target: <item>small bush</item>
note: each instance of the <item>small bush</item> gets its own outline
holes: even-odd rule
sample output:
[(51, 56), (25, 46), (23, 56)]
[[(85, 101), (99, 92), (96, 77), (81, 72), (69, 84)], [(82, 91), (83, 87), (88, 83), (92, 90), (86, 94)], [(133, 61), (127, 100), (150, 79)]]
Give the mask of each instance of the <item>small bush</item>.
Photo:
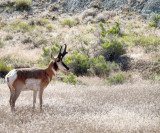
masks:
[(95, 17), (95, 20), (96, 22), (100, 22), (105, 23), (109, 18), (110, 17), (102, 13), (101, 13), (99, 14)]
[(157, 27), (157, 24), (154, 22), (149, 22), (149, 26), (153, 27)]
[(109, 75), (110, 69), (109, 65), (107, 64), (104, 57), (100, 55), (101, 56), (91, 59), (90, 63), (91, 61), (91, 66), (90, 71), (93, 71), (94, 74), (101, 77), (104, 77)]
[(19, 11), (27, 10), (31, 8), (31, 0), (15, 0), (15, 4), (16, 10), (21, 10)]
[(33, 42), (31, 38), (32, 37), (24, 37), (26, 38), (22, 39), (22, 43), (24, 44), (28, 43), (32, 43)]
[(146, 47), (152, 45), (156, 46), (160, 45), (160, 39), (157, 37), (148, 36), (150, 37), (139, 36), (141, 37), (137, 37), (135, 41), (134, 39), (134, 43), (137, 45), (140, 45), (144, 47)]
[(131, 77), (131, 74), (126, 74), (126, 75), (123, 73), (119, 73), (121, 74), (118, 74), (112, 77), (108, 78), (108, 83), (111, 84), (123, 84), (125, 80), (126, 80)]
[(0, 60), (0, 77), (3, 77), (4, 78), (7, 73), (12, 69), (12, 67), (8, 65), (2, 60)]
[(72, 72), (77, 75), (86, 75), (88, 71), (88, 70), (90, 67), (89, 59), (88, 56), (81, 54), (76, 51), (73, 53), (73, 54), (65, 59), (65, 64), (69, 66), (70, 67)]
[(63, 82), (68, 83), (75, 84), (73, 85), (77, 84), (77, 78), (71, 71), (70, 74), (64, 78), (63, 77)]
[(13, 36), (9, 35), (6, 35), (5, 38), (6, 41), (14, 39), (13, 38)]
[(149, 24), (151, 27), (157, 27), (155, 28), (160, 27), (159, 23), (160, 25), (160, 15), (158, 14), (152, 14), (151, 21)]
[(52, 25), (50, 24), (46, 26), (46, 29), (50, 32), (51, 32), (56, 28)]
[(103, 23), (101, 22), (100, 21), (99, 25), (101, 29), (100, 35), (102, 36), (100, 37), (105, 37), (107, 33)]
[(48, 41), (47, 39), (43, 38), (38, 38), (38, 39), (34, 41), (34, 47), (40, 47), (42, 45), (47, 45)]
[(146, 52), (147, 51), (151, 51), (155, 49), (156, 49), (157, 46), (160, 45), (160, 39), (158, 37), (150, 36), (147, 37), (143, 36), (124, 36), (120, 39), (123, 39), (121, 40), (125, 42), (125, 44), (127, 44), (129, 46), (134, 46), (139, 45), (145, 47)]
[(95, 17), (97, 13), (97, 10), (93, 9), (88, 9), (84, 11), (82, 15), (82, 19), (84, 19), (88, 17), (89, 16)]
[(24, 22), (18, 24), (18, 25), (21, 31), (24, 32), (29, 32), (31, 30), (31, 26), (26, 23), (22, 23)]
[(49, 23), (48, 20), (49, 19), (37, 19), (37, 21), (36, 19), (34, 23), (37, 25), (42, 26), (48, 25), (47, 24)]
[(9, 30), (10, 31), (23, 32), (23, 33), (32, 31), (33, 30), (35, 26), (29, 25), (28, 23), (20, 21), (21, 20), (17, 20), (15, 21), (11, 24), (11, 25), (7, 27)]
[(108, 34), (116, 35), (120, 35), (120, 23), (118, 22), (114, 22), (117, 24), (108, 30), (107, 31)]
[(0, 39), (0, 47), (1, 49), (4, 45), (4, 42)]
[(66, 25), (70, 27), (70, 28), (74, 26), (76, 23), (74, 20), (66, 19), (68, 20), (64, 20), (62, 23), (62, 26), (66, 26)]
[(99, 25), (101, 29), (101, 33), (100, 33), (103, 38), (104, 36), (105, 38), (106, 34), (116, 35), (120, 35), (120, 30), (121, 32), (120, 27), (120, 23), (119, 22), (115, 22), (115, 26), (111, 27), (110, 29), (106, 30), (103, 23), (101, 22), (100, 21)]
[(43, 54), (41, 54), (41, 56), (43, 59), (42, 60), (43, 64), (47, 64), (46, 65), (51, 61), (50, 54), (50, 49), (43, 47), (42, 48)]
[(160, 74), (155, 74), (151, 77), (152, 79), (152, 80), (156, 81), (160, 81)]
[[(51, 52), (55, 55), (56, 54), (58, 53), (59, 49), (60, 46), (58, 44), (54, 44), (50, 49), (48, 48), (42, 47), (43, 54), (42, 52), (41, 57), (38, 62), (41, 64), (48, 65), (51, 60), (50, 53), (51, 55)], [(50, 50), (51, 48), (51, 51)]]
[(123, 43), (118, 41), (119, 40), (113, 39), (115, 40), (110, 40), (106, 41), (103, 45), (102, 43), (102, 54), (106, 59), (107, 60), (111, 61), (115, 60), (126, 52), (124, 46), (124, 44)]

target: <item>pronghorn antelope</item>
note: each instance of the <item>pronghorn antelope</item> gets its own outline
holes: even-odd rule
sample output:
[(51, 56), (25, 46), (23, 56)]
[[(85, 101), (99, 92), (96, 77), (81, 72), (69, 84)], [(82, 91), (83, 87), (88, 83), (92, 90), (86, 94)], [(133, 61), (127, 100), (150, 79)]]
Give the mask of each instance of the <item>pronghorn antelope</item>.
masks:
[(12, 70), (7, 74), (5, 78), (7, 82), (8, 86), (10, 90), (10, 98), (9, 102), (11, 107), (11, 110), (14, 111), (15, 109), (15, 103), (21, 92), (22, 91), (28, 90), (32, 90), (33, 92), (33, 108), (34, 110), (36, 101), (37, 93), (38, 92), (39, 92), (40, 108), (42, 111), (42, 97), (44, 89), (45, 89), (55, 75), (58, 70), (66, 71), (70, 69), (64, 64), (62, 60), (65, 55), (67, 54), (66, 49), (67, 47), (65, 43), (65, 47), (63, 53), (61, 53), (62, 47), (61, 45), (61, 47), (58, 55), (55, 59), (51, 53), (51, 57), (52, 59), (51, 61), (48, 67), (49, 68), (44, 69), (38, 68), (28, 68), (16, 69)]

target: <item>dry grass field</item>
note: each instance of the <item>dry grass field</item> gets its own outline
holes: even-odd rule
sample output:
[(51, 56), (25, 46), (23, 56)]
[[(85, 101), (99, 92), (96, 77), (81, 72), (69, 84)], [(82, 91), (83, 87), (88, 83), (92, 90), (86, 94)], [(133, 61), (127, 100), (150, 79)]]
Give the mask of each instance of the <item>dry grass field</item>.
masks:
[(16, 112), (13, 114), (11, 113), (8, 100), (9, 100), (9, 90), (5, 84), (0, 84), (0, 132), (12, 133), (15, 132), (19, 133), (23, 132), (44, 133), (63, 133), (67, 132), (78, 133), (106, 133), (110, 132), (115, 133), (130, 133), (134, 132), (145, 133), (160, 133), (160, 84), (153, 84), (148, 81), (144, 81), (142, 82), (138, 82), (134, 84), (126, 83), (122, 85), (110, 86), (98, 86), (76, 85), (78, 86), (64, 84), (59, 82), (53, 83), (48, 86), (44, 92), (44, 108), (43, 112), (39, 112), (38, 102), (34, 113), (32, 110), (32, 91), (22, 92), (16, 104)]

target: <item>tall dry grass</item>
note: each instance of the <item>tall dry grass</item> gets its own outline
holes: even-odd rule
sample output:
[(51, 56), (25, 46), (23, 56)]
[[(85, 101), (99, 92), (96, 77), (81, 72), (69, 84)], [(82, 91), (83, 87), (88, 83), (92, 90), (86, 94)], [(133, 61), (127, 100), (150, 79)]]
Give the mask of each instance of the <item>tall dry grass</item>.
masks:
[(78, 86), (69, 85), (57, 82), (57, 83), (49, 85), (44, 92), (44, 111), (40, 113), (38, 106), (38, 103), (35, 112), (32, 112), (32, 92), (22, 92), (16, 104), (16, 110), (15, 115), (11, 113), (8, 101), (9, 97), (9, 90), (5, 84), (0, 84), (0, 132), (6, 132), (10, 133), (17, 132), (27, 132), (46, 133), (55, 132), (62, 133), (66, 132), (81, 133), (103, 133), (111, 132), (115, 133), (120, 132), (120, 133), (137, 132), (160, 132), (160, 84), (152, 84), (148, 82), (133, 84), (128, 84), (113, 86), (88, 86), (76, 85)]

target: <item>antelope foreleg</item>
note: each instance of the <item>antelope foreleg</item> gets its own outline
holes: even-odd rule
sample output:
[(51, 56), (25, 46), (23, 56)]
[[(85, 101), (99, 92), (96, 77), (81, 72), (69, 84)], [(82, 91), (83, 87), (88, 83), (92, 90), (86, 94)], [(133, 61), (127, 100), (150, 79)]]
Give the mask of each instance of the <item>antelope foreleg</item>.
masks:
[(35, 109), (36, 99), (37, 95), (37, 91), (33, 91), (33, 111)]

